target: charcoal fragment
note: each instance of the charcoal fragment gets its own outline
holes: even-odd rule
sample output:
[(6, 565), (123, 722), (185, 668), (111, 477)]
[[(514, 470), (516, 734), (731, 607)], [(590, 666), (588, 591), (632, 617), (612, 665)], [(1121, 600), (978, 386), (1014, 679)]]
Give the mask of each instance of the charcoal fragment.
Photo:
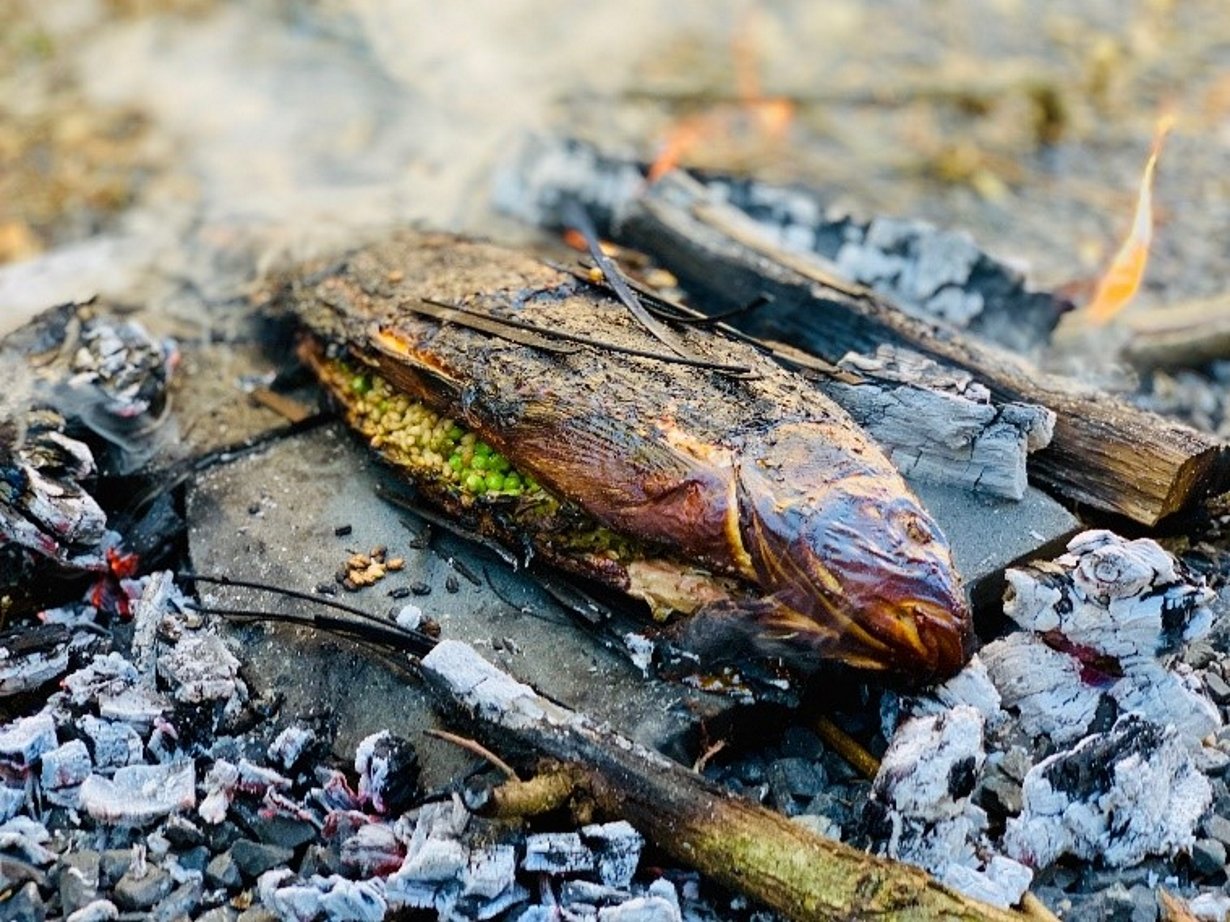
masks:
[(146, 866), (142, 874), (137, 874), (137, 868), (134, 864), (124, 875), (115, 886), (113, 893), (116, 904), (122, 909), (134, 911), (150, 909), (171, 892), (174, 882), (169, 873), (160, 868)]
[(396, 815), (403, 811), (417, 795), (420, 767), (417, 753), (411, 742), (386, 731), (364, 738), (356, 749), (355, 769), (360, 775), (358, 792), (361, 798), (369, 798), (375, 810), (386, 815)]
[(231, 891), (237, 889), (243, 881), (239, 866), (231, 852), (228, 850), (212, 858), (205, 867), (205, 881), (211, 887)]
[(254, 880), (262, 874), (271, 869), (286, 866), (293, 857), (293, 850), (246, 839), (239, 839), (231, 848), (231, 855), (239, 870), (246, 880)]

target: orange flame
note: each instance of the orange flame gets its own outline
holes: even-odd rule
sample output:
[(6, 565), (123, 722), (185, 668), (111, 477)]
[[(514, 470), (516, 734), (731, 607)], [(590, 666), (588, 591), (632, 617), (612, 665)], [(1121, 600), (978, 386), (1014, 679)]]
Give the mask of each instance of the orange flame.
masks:
[(1174, 124), (1174, 116), (1168, 113), (1159, 120), (1149, 157), (1143, 173), (1131, 230), (1099, 283), (1092, 301), (1086, 306), (1083, 313), (1093, 326), (1103, 326), (1122, 311), (1138, 291), (1146, 269), (1153, 231), (1152, 187), (1157, 163), (1164, 141)]
[(750, 127), (751, 132), (762, 136), (770, 142), (781, 142), (793, 121), (795, 105), (787, 99), (767, 97), (762, 94), (755, 41), (754, 18), (759, 11), (755, 6), (748, 9), (732, 42), (732, 53), (738, 105), (717, 108), (679, 120), (669, 133), (649, 170), (647, 180), (651, 183), (678, 166), (687, 154), (706, 142), (731, 136), (741, 127)]

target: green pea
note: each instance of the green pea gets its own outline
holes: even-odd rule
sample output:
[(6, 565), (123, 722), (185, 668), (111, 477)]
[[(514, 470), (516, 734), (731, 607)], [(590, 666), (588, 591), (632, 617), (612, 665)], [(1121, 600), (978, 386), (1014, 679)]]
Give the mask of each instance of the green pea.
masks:
[(477, 471), (487, 471), (490, 467), (490, 455), (480, 455), (476, 450), (471, 460), (471, 467)]
[(507, 473), (511, 468), (511, 463), (504, 455), (496, 453), (491, 456), (491, 469), (503, 473)]
[(476, 473), (471, 473), (466, 478), (464, 482), (465, 489), (472, 493), (478, 493), (485, 489), (485, 481), (484, 477)]
[(454, 424), (447, 430), (447, 437), (451, 440), (455, 442), (462, 438), (464, 431), (458, 425)]
[(509, 472), (504, 477), (504, 491), (520, 491), (523, 485), (521, 477), (515, 472)]
[(460, 454), (455, 453), (450, 455), (447, 462), (450, 468), (451, 468), (455, 471), (460, 471), (464, 465)]
[(486, 475), (485, 482), (485, 486), (487, 490), (497, 492), (502, 491), (505, 487), (505, 479), (503, 475), (497, 472), (491, 472)]
[(351, 388), (354, 393), (361, 395), (368, 393), (371, 389), (371, 383), (370, 379), (362, 375), (356, 375), (351, 382)]
[(522, 492), (522, 488), (520, 484), (510, 485), (506, 479), (503, 490), (503, 494), (507, 496), (519, 496)]
[(473, 450), (476, 456), (488, 456), (492, 454), (492, 450), (490, 446), (484, 442), (480, 441), (475, 443)]

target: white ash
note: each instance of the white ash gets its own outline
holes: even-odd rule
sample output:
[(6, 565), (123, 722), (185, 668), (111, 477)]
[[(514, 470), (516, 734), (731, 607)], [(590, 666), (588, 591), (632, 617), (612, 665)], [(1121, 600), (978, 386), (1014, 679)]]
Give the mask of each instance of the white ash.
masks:
[(0, 728), (0, 763), (5, 763), (19, 770), (29, 769), (38, 758), (58, 745), (55, 723), (50, 714), (44, 711), (32, 716), (19, 718)]
[(1206, 892), (1195, 897), (1187, 902), (1187, 908), (1196, 919), (1209, 922), (1223, 922), (1230, 917), (1230, 894)]
[(138, 763), (143, 759), (144, 744), (139, 734), (128, 724), (100, 718), (88, 714), (81, 718), (79, 725), (82, 731), (88, 739), (95, 766), (100, 772)]
[(0, 823), (6, 822), (16, 816), (28, 803), (27, 793), (24, 787), (20, 788), (0, 785)]
[(97, 696), (98, 716), (127, 723), (143, 731), (154, 727), (157, 720), (171, 711), (171, 705), (162, 694), (152, 689), (139, 685), (133, 685), (114, 694), (104, 693)]
[(282, 730), (267, 749), (267, 757), (285, 770), (291, 770), (317, 738), (314, 730), (298, 725), (291, 725)]
[(76, 602), (65, 605), (46, 609), (39, 612), (38, 618), (43, 624), (52, 625), (59, 625), (69, 628), (85, 627), (97, 624), (98, 610), (94, 605), (84, 602)]
[(419, 773), (417, 756), (412, 745), (387, 731), (381, 731), (362, 740), (356, 749), (355, 769), (359, 774), (358, 794), (361, 800), (369, 800), (380, 814), (398, 813), (412, 797)]
[(206, 631), (194, 631), (183, 634), (170, 650), (158, 657), (158, 672), (171, 686), (175, 700), (187, 703), (199, 703), (207, 701), (229, 701), (242, 691), (241, 697), (246, 699), (246, 691), (238, 677), (240, 663), (217, 636)]
[(526, 851), (522, 864), (523, 870), (560, 875), (584, 873), (595, 870), (596, 864), (595, 854), (582, 842), (579, 833), (540, 833), (527, 836)]
[(643, 676), (648, 677), (651, 671), (655, 647), (653, 640), (645, 635), (634, 632), (624, 634), (623, 641), (629, 653), (632, 664), (641, 670)]
[(1016, 712), (1019, 728), (1030, 737), (1047, 736), (1057, 744), (1066, 745), (1082, 738), (1098, 712), (1099, 703), (1107, 687), (1085, 682), (1084, 668), (1076, 657), (1057, 651), (1031, 634), (1015, 633), (984, 646), (979, 655), (1000, 694), (1003, 706)]
[(381, 922), (388, 912), (388, 905), (384, 895), (384, 882), (379, 879), (352, 881), (336, 875), (327, 876), (313, 875), (305, 881), (301, 881), (289, 870), (267, 871), (258, 882), (258, 892), (263, 906), (284, 920), (309, 920), (322, 918), (350, 922)]
[(118, 652), (96, 655), (88, 665), (66, 677), (61, 684), (71, 704), (82, 707), (104, 693), (115, 694), (134, 685), (139, 680), (139, 674), (133, 665)]
[(644, 844), (644, 837), (626, 821), (617, 821), (604, 824), (593, 824), (582, 827), (581, 838), (596, 856), (596, 867), (599, 878), (609, 887), (624, 888), (629, 886), (636, 871)]
[(423, 611), (419, 606), (412, 604), (406, 604), (399, 609), (395, 617), (395, 623), (403, 629), (411, 631), (419, 629), (423, 623), (425, 616)]
[(91, 773), (93, 765), (84, 741), (73, 739), (42, 755), (40, 783), (44, 797), (53, 804), (74, 808), (78, 805), (81, 786)]
[(70, 914), (66, 917), (65, 922), (112, 922), (120, 917), (119, 910), (111, 900), (99, 899), (91, 902)]
[(250, 794), (263, 795), (270, 790), (283, 790), (290, 789), (293, 785), (292, 780), (271, 768), (259, 765), (246, 758), (242, 758), (238, 761), (235, 784), (238, 789)]
[(1039, 633), (1058, 632), (1071, 643), (1117, 658), (1165, 654), (1207, 633), (1213, 620), (1208, 605), (1216, 595), (1201, 580), (1151, 539), (1126, 540), (1106, 530), (1091, 530), (1073, 537), (1067, 547), (1068, 553), (1049, 563), (1037, 563), (1005, 573), (1010, 587), (1005, 598), (1005, 613), (1023, 629)]
[(81, 807), (99, 822), (119, 826), (144, 826), (173, 812), (189, 810), (196, 806), (195, 767), (191, 761), (176, 764), (132, 765), (117, 769), (111, 779), (95, 774), (90, 775), (81, 786), (80, 799)]
[(18, 632), (6, 632), (0, 646), (0, 698), (37, 689), (66, 672), (69, 666), (70, 648), (70, 637), (59, 625), (44, 625)]
[[(975, 654), (958, 674), (923, 694), (908, 699), (906, 703), (909, 713), (914, 716), (939, 715), (961, 705), (972, 707), (982, 716), (987, 731), (995, 729), (1009, 717), (1002, 709), (1000, 692), (996, 687), (980, 654)], [(893, 695), (892, 702), (898, 700)], [(891, 727), (897, 723), (893, 719)]]
[(1017, 902), (1033, 877), (1027, 869), (1002, 861), (994, 866), (982, 860), (984, 835), (988, 822), (986, 813), (970, 800), (985, 760), (982, 715), (970, 705), (958, 705), (949, 712), (907, 719), (894, 735), (874, 781), (868, 809), (870, 826), (875, 830), (881, 853), (925, 868), (942, 881), (956, 887), (977, 889), (987, 901), (1005, 907)]
[(181, 596), (173, 581), (173, 573), (161, 571), (144, 578), (140, 594), (131, 606), (133, 633), (131, 648), (131, 657), (144, 685), (153, 689), (156, 682), (156, 651), (158, 632), (163, 619), (169, 610), (172, 598)]
[(1139, 713), (1158, 726), (1174, 725), (1193, 748), (1221, 725), (1221, 716), (1197, 677), (1176, 655), (1183, 645), (1206, 634), (1213, 618), (1208, 606), (1214, 595), (1205, 584), (1153, 541), (1146, 539), (1128, 541), (1107, 531), (1086, 531), (1069, 541), (1068, 553), (1051, 562), (1037, 562), (1008, 572), (1005, 611), (1025, 632), (989, 644), (981, 653), (1006, 708), (1017, 711), (1027, 732), (1045, 735), (1063, 746), (1085, 735), (1104, 700), (1113, 702), (1120, 713)]
[(1055, 754), (1034, 766), (1024, 779), (1024, 809), (1019, 817), (1009, 819), (1003, 843), (1007, 854), (1035, 867), (1046, 866), (1065, 853), (1089, 860), (1097, 857), (1110, 867), (1132, 866), (1152, 854), (1170, 855), (1195, 843), (1195, 826), (1212, 801), (1212, 785), (1194, 766), (1190, 753), (1173, 728), (1162, 729), (1135, 714), (1120, 718), (1109, 732), (1088, 737), (1071, 750)]
[(369, 823), (362, 826), (343, 841), (341, 849), (341, 862), (346, 866), (357, 871), (359, 875), (370, 877), (375, 874), (388, 874), (400, 867), (407, 851), (391, 826), (378, 823)]
[(217, 825), (223, 821), (234, 797), (239, 777), (239, 771), (236, 766), (224, 760), (218, 760), (209, 768), (204, 782), (205, 794), (198, 809), (198, 814), (204, 822), (210, 825)]

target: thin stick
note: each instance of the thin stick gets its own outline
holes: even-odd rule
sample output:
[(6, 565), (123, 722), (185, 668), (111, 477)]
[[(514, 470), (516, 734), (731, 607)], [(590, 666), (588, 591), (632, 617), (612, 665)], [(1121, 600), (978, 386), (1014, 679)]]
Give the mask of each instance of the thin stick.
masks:
[(815, 719), (813, 727), (822, 740), (862, 775), (869, 779), (875, 779), (880, 763), (876, 758), (827, 716), (821, 715)]
[(573, 198), (564, 204), (562, 213), (563, 219), (583, 236), (591, 256), (618, 297), (638, 321), (657, 339), (680, 356), (689, 357), (690, 353), (679, 337), (649, 313), (630, 289), (621, 272), (602, 250), (594, 225), (583, 207)]
[(485, 760), (502, 773), (509, 781), (520, 782), (520, 778), (510, 765), (486, 748), (472, 739), (440, 729), (429, 728), (422, 731), (425, 735), (446, 741)]
[(305, 601), (342, 611), (385, 628), (390, 626), (386, 620), (355, 607), (315, 594), (260, 582), (226, 576), (205, 575), (186, 572), (178, 572), (175, 577), (189, 581), (254, 589)]
[[(497, 323), (511, 328), (532, 331), (557, 339), (580, 344), (607, 351), (636, 357), (733, 374), (747, 375), (751, 370), (745, 366), (731, 365), (705, 360), (672, 355), (613, 344), (582, 335), (556, 330), (548, 330), (509, 318), (499, 318)], [(467, 309), (458, 305), (423, 297), (422, 302), (432, 306), (449, 308), (461, 315), (492, 319), (489, 315)], [(417, 310), (415, 304), (409, 303), (405, 306), (410, 310)]]
[[(1059, 918), (1050, 911), (1034, 893), (1026, 892), (1022, 898), (1020, 905), (1022, 914), (1027, 918), (1037, 920), (1041, 922), (1060, 922)], [(1165, 893), (1164, 889), (1161, 893)]]
[(695, 761), (693, 765), (693, 770), (699, 774), (703, 772), (709, 761), (716, 755), (726, 747), (727, 743), (726, 739), (721, 739), (709, 746)]

